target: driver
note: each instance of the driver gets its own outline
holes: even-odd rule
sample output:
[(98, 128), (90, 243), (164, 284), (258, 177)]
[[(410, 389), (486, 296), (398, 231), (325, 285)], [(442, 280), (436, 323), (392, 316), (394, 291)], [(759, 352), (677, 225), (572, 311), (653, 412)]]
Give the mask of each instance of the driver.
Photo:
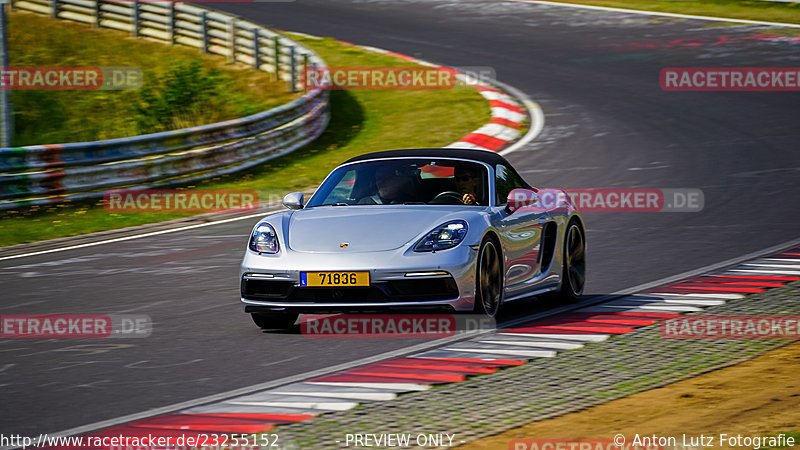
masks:
[(478, 205), (477, 196), (480, 190), (480, 177), (478, 171), (466, 166), (456, 166), (454, 170), (454, 175), (456, 187), (459, 193), (463, 193), (461, 200), (464, 205)]
[(414, 188), (414, 178), (413, 173), (405, 173), (401, 168), (382, 166), (377, 168), (375, 175), (375, 181), (377, 188), (377, 193), (359, 200), (359, 204), (394, 204), (406, 202), (413, 200)]

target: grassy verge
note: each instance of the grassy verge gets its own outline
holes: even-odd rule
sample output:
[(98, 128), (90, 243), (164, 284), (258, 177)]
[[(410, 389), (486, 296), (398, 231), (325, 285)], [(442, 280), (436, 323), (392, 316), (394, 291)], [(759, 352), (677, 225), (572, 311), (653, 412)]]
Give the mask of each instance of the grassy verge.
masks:
[(793, 3), (759, 0), (711, 0), (689, 1), (639, 0), (587, 0), (571, 1), (553, 0), (568, 3), (659, 12), (741, 19), (785, 23), (800, 24), (800, 3)]
[[(795, 342), (748, 361), (654, 389), (641, 392), (587, 409), (536, 422), (460, 446), (460, 450), (478, 450), (504, 448), (514, 448), (511, 442), (518, 439), (541, 439), (538, 443), (540, 449), (545, 441), (570, 448), (570, 444), (580, 439), (611, 440), (616, 434), (627, 438), (626, 446), (632, 446), (634, 436), (676, 437), (677, 446), (668, 445), (660, 448), (681, 448), (686, 435), (686, 443), (701, 435), (714, 437), (709, 449), (744, 449), (743, 444), (731, 445), (730, 438), (738, 436), (763, 439), (760, 448), (793, 448), (789, 446), (771, 446), (767, 438), (783, 435), (794, 438), (796, 446), (800, 437), (796, 425), (800, 419), (800, 398), (797, 394), (798, 382), (794, 368), (800, 357), (800, 343)], [(699, 409), (714, 411), (714, 414), (693, 414)], [(725, 441), (720, 437), (726, 435)]]
[(143, 89), (121, 91), (99, 90), (94, 91), (32, 90), (13, 90), (10, 95), (14, 110), (14, 146), (101, 140), (207, 124), (249, 115), (285, 103), (296, 95), (289, 93), (286, 84), (274, 82), (269, 74), (227, 64), (224, 57), (201, 54), (195, 49), (132, 38), (125, 33), (106, 29), (95, 29), (85, 25), (17, 11), (9, 16), (9, 54), (11, 66), (125, 66), (142, 68)]
[[(331, 121), (325, 133), (313, 143), (289, 155), (269, 161), (256, 169), (229, 176), (218, 177), (186, 188), (219, 189), (223, 188), (256, 189), (261, 199), (278, 196), (316, 184), (334, 167), (347, 158), (372, 151), (413, 147), (435, 147), (449, 144), (488, 121), (490, 111), (487, 102), (474, 90), (416, 91), (331, 91)], [(136, 225), (181, 217), (188, 214), (109, 214), (98, 203), (77, 205), (62, 205), (43, 208), (32, 208), (3, 215), (0, 221), (0, 246)], [(390, 56), (374, 54), (328, 39), (295, 38), (317, 51), (332, 66), (409, 66), (408, 62)]]

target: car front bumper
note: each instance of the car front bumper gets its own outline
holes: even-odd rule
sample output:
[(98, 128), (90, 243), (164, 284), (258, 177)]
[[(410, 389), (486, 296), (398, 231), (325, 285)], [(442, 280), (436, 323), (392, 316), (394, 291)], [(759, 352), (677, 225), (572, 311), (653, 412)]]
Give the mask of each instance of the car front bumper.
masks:
[[(277, 255), (260, 255), (247, 250), (240, 271), (241, 299), (246, 312), (291, 311), (304, 313), (325, 312), (363, 312), (397, 310), (428, 310), (472, 311), (474, 305), (477, 250), (467, 245), (461, 245), (451, 249), (434, 252), (416, 252), (406, 249), (379, 252), (337, 253), (305, 253), (282, 250)], [(370, 278), (370, 287), (300, 287), (300, 273), (312, 271), (368, 271)]]

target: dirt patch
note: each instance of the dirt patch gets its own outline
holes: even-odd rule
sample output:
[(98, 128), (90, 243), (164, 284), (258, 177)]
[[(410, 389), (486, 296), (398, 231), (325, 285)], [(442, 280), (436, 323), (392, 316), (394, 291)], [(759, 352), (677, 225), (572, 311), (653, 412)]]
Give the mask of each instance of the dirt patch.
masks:
[(495, 449), (508, 448), (511, 439), (611, 439), (617, 434), (623, 434), (629, 443), (636, 436), (676, 436), (679, 445), (683, 436), (713, 436), (713, 448), (753, 449), (720, 444), (719, 434), (750, 436), (774, 436), (785, 432), (795, 437), (795, 449), (800, 447), (800, 342), (795, 342), (743, 363), (662, 387), (633, 395), (578, 412), (534, 423), (464, 445), (459, 449)]

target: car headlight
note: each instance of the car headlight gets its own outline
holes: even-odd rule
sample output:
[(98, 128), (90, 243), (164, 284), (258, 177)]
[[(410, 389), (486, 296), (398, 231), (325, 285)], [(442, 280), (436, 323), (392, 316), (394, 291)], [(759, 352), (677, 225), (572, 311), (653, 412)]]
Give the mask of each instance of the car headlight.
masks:
[(253, 231), (249, 243), (249, 248), (255, 252), (273, 254), (278, 252), (279, 248), (278, 239), (274, 229), (269, 223), (261, 223)]
[(462, 220), (455, 220), (443, 224), (428, 233), (421, 239), (417, 243), (414, 248), (414, 251), (421, 252), (442, 250), (455, 247), (463, 240), (466, 235), (468, 227), (466, 222)]

